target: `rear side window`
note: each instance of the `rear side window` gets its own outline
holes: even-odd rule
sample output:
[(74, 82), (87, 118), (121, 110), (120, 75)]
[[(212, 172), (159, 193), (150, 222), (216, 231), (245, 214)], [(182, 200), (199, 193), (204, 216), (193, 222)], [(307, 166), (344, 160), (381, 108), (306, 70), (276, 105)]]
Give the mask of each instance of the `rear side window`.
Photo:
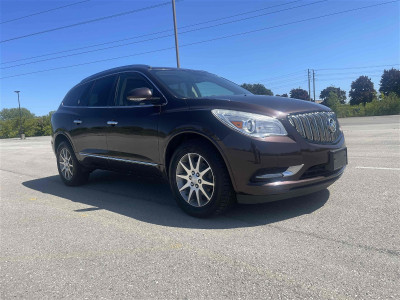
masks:
[(87, 105), (88, 96), (92, 87), (93, 83), (94, 82), (90, 82), (88, 83), (82, 84), (75, 87), (69, 91), (62, 102), (63, 106), (83, 106)]
[(117, 76), (115, 75), (104, 77), (96, 80), (90, 94), (88, 101), (88, 106), (105, 106), (109, 105), (113, 102), (115, 94), (115, 83)]

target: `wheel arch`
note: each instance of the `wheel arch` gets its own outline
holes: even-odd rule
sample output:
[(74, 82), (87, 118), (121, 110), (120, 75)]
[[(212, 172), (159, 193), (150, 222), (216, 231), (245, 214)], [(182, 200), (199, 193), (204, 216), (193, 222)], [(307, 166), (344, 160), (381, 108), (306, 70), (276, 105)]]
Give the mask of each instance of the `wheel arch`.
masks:
[(73, 144), (71, 140), (65, 133), (61, 132), (58, 132), (54, 139), (54, 151), (56, 154), (58, 147), (62, 141), (65, 141), (69, 143), (74, 151), (75, 153), (75, 149)]
[(190, 140), (201, 140), (209, 145), (215, 149), (224, 162), (231, 180), (233, 186), (236, 187), (235, 182), (228, 162), (222, 151), (216, 142), (209, 137), (199, 132), (195, 131), (187, 131), (178, 133), (171, 138), (168, 143), (165, 150), (163, 159), (165, 168), (165, 174), (167, 179), (169, 172), (169, 167), (172, 156), (176, 148), (183, 143)]

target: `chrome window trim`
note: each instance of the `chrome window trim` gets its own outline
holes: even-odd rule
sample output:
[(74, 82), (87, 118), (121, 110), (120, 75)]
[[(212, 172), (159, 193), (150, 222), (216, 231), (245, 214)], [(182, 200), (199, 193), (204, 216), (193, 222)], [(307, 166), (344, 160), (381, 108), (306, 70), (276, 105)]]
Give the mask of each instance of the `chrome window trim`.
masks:
[[(119, 107), (123, 108), (128, 107), (141, 107), (160, 106), (164, 106), (168, 104), (168, 100), (165, 96), (157, 86), (150, 78), (140, 71), (132, 70), (133, 71), (129, 71), (117, 72), (98, 77), (95, 78), (84, 82), (79, 83), (72, 88), (74, 88), (81, 85), (100, 79), (109, 76), (115, 75), (119, 75), (125, 73), (137, 73), (143, 76), (154, 86), (164, 99), (166, 101), (162, 104), (151, 104), (136, 106), (119, 106), (115, 105), (107, 106), (69, 106), (62, 104), (63, 107), (80, 108), (114, 108)], [(117, 86), (115, 92), (117, 92), (117, 90), (118, 86)], [(115, 100), (115, 94), (114, 96), (114, 102)], [(117, 84), (118, 84), (119, 80), (119, 77), (118, 80)]]
[(79, 155), (92, 157), (105, 159), (109, 160), (120, 161), (135, 164), (145, 165), (152, 166), (158, 166), (158, 164), (154, 163), (146, 162), (131, 160), (124, 159), (112, 157), (105, 156), (93, 154), (91, 154), (83, 152), (79, 152)]
[(65, 106), (63, 107), (74, 108), (88, 108), (92, 109), (101, 108), (132, 108), (145, 107), (149, 107), (160, 106), (162, 105), (158, 105), (148, 104), (149, 105), (132, 106), (99, 106), (95, 107), (83, 106)]

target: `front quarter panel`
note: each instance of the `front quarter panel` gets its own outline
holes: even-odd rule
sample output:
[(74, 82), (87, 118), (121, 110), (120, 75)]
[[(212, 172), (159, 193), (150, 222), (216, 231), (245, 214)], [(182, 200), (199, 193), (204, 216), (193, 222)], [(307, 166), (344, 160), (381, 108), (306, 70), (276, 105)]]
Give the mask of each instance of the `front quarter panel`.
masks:
[[(199, 109), (191, 110), (186, 105), (171, 109), (167, 109), (161, 113), (159, 124), (160, 146), (160, 150), (166, 149), (170, 141), (179, 134), (186, 133), (196, 133), (210, 140), (213, 144), (217, 146), (219, 138), (219, 136), (224, 136), (229, 134), (230, 129), (220, 123), (212, 114), (210, 109)], [(165, 155), (164, 151), (161, 151), (161, 156), (160, 160), (165, 161)]]
[[(303, 171), (312, 166), (327, 163), (329, 151), (345, 147), (343, 133), (336, 143), (327, 145), (313, 144), (309, 143), (299, 135), (295, 129), (287, 120), (285, 115), (280, 116), (280, 120), (288, 132), (288, 136), (272, 136), (264, 138), (253, 138), (237, 132), (229, 128), (218, 120), (210, 111), (214, 108), (221, 108), (222, 105), (207, 107), (202, 105), (191, 107), (183, 111), (167, 111), (160, 119), (160, 149), (166, 149), (170, 140), (180, 133), (191, 132), (199, 134), (211, 141), (220, 152), (227, 166), (235, 192), (245, 194), (249, 193), (256, 194), (265, 192), (252, 187), (252, 179), (255, 174), (265, 169), (282, 168), (287, 168), (291, 166), (304, 165)], [(165, 152), (161, 152), (161, 161), (165, 162)], [(291, 180), (299, 180), (294, 176)]]

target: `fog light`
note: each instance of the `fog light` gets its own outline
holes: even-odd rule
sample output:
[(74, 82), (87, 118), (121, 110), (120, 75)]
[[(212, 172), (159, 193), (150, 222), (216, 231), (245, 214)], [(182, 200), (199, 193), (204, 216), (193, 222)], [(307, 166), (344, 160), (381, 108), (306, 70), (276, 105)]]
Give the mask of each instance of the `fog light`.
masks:
[(286, 169), (286, 171), (282, 172), (272, 173), (268, 173), (260, 175), (255, 176), (255, 179), (263, 181), (264, 180), (277, 179), (292, 176), (298, 173), (304, 165), (305, 164), (300, 164), (302, 165), (291, 166)]

